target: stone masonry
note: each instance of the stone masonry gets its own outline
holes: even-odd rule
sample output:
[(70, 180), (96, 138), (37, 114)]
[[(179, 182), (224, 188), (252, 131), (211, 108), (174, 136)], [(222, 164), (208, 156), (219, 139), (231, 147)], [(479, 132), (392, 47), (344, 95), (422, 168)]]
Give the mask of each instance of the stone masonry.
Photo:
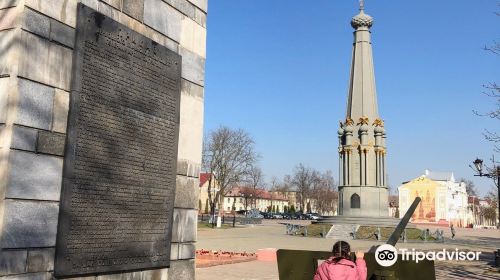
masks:
[(206, 32), (207, 0), (0, 0), (0, 280), (15, 279), (51, 279), (54, 266), (54, 247), (56, 241), (65, 139), (69, 103), (77, 3), (81, 2), (174, 51), (182, 55), (182, 80), (177, 179), (171, 253), (171, 266), (167, 269), (138, 271), (118, 274), (89, 276), (80, 279), (195, 279), (195, 247), (197, 226), (198, 189), (202, 147), (204, 87), (204, 70), (206, 54)]

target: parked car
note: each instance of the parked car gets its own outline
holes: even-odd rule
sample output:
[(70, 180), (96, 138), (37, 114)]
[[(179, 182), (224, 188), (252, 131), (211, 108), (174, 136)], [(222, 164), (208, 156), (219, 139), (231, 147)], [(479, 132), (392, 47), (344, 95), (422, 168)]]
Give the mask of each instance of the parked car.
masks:
[(272, 213), (273, 220), (274, 219), (283, 219), (283, 216), (279, 213)]

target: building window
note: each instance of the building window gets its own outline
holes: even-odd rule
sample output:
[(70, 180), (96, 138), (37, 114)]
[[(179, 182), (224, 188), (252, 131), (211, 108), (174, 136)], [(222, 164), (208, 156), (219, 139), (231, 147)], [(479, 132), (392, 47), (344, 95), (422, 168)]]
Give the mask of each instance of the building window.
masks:
[(352, 195), (350, 200), (351, 202), (351, 208), (360, 208), (360, 196), (356, 193)]

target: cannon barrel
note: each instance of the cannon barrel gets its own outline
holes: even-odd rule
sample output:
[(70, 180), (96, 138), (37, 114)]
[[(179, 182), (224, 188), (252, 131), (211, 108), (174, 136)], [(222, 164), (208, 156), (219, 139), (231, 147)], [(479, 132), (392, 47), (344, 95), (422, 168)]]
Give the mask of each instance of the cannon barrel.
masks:
[(407, 211), (404, 216), (399, 223), (387, 242), (387, 244), (389, 244), (393, 246), (395, 246), (404, 230), (406, 227), (411, 217), (415, 211), (418, 205), (421, 201), (421, 197), (416, 197), (414, 201)]

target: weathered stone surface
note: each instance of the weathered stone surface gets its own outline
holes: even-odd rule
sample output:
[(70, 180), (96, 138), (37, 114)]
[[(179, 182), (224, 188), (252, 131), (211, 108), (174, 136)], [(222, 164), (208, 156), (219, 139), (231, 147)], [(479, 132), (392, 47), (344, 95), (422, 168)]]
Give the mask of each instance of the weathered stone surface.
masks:
[(52, 278), (50, 273), (48, 272), (42, 272), (38, 273), (31, 273), (15, 275), (7, 276), (0, 278), (2, 280), (51, 280)]
[(175, 260), (179, 259), (179, 244), (181, 243), (171, 243), (170, 260)]
[(0, 78), (0, 124), (2, 124), (6, 122), (7, 111), (7, 107), (9, 91), (10, 79), (8, 78)]
[(133, 30), (146, 36), (149, 37), (146, 30), (147, 28), (143, 23), (124, 13), (120, 13), (119, 16), (119, 22)]
[(204, 12), (198, 9), (195, 9), (195, 17), (193, 18), (197, 23), (206, 28), (208, 26), (206, 25), (207, 19), (207, 14)]
[(19, 2), (19, 0), (0, 0), (0, 8), (5, 8), (17, 6), (17, 5)]
[(206, 29), (188, 17), (184, 17), (182, 20), (182, 29), (180, 39), (180, 45), (187, 49), (204, 58), (206, 57)]
[(204, 98), (204, 88), (196, 84), (190, 82), (184, 79), (183, 78), (181, 85), (181, 87), (182, 95), (195, 97), (196, 98), (203, 100)]
[(49, 63), (48, 84), (58, 88), (63, 89), (68, 91), (70, 88), (71, 75), (72, 63), (72, 50), (68, 48), (52, 43), (49, 49)]
[[(203, 122), (204, 110), (203, 99), (197, 96), (202, 95), (202, 88), (186, 81), (184, 81), (182, 89), (181, 100), (181, 110), (179, 134), (179, 143), (184, 144), (179, 146), (178, 153), (178, 159), (194, 163), (196, 167), (201, 164), (202, 143), (203, 137)], [(192, 175), (188, 172), (191, 170), (188, 170), (187, 174)]]
[(98, 2), (98, 11), (103, 14), (115, 20), (115, 21), (119, 21), (120, 12), (111, 6), (107, 4), (102, 2)]
[(154, 29), (147, 26), (144, 26), (145, 30), (145, 35), (161, 45), (162, 45), (175, 52), (178, 53), (179, 44), (166, 36), (163, 34), (159, 32)]
[(15, 151), (11, 151), (9, 155), (9, 163), (10, 161), (6, 195), (7, 198), (17, 198), (43, 200), (51, 200), (55, 201), (59, 200), (62, 177), (62, 172), (63, 160), (57, 157), (44, 155), (39, 155), (29, 152)]
[(0, 75), (11, 74), (13, 65), (18, 63), (16, 58), (12, 55), (15, 48), (17, 44), (16, 43), (15, 37), (18, 32), (13, 29), (9, 30), (3, 31), (0, 32), (0, 49), (3, 52), (0, 52)]
[(190, 208), (195, 209), (198, 207), (199, 185), (199, 178), (194, 178), (183, 176), (177, 175), (176, 185), (175, 206), (177, 208)]
[[(103, 0), (102, 1), (115, 8), (116, 9), (121, 10), (121, 4), (122, 0)], [(126, 0), (123, 0), (124, 1)]]
[(69, 106), (69, 99), (70, 95), (69, 92), (64, 91), (59, 89), (55, 89), (54, 102), (53, 114), (52, 121), (52, 130), (56, 132), (62, 133), (66, 133), (67, 125), (67, 121)]
[(187, 259), (194, 259), (195, 257), (195, 244), (193, 243), (182, 243), (180, 244), (179, 245), (179, 255), (178, 259), (182, 259), (180, 260)]
[(7, 199), (5, 202), (5, 220), (0, 241), (0, 245), (4, 248), (49, 247), (55, 246), (59, 205), (55, 202), (44, 202), (22, 201)]
[(23, 22), (23, 27), (24, 29), (41, 36), (49, 39), (50, 27), (50, 18), (35, 11), (28, 8), (24, 9)]
[(169, 5), (160, 0), (144, 0), (144, 23), (169, 37), (176, 42), (180, 42), (181, 26), (181, 21), (184, 16), (178, 11)]
[(165, 269), (150, 270), (146, 270), (141, 272), (141, 279), (144, 280), (168, 280), (168, 268), (163, 268)]
[(0, 276), (11, 274), (18, 274), (26, 272), (26, 267), (27, 251), (25, 250), (0, 250)]
[(192, 162), (188, 160), (183, 159), (179, 159), (177, 165), (177, 174), (192, 177), (199, 177), (200, 169), (200, 164), (198, 163)]
[(141, 276), (141, 272), (139, 271), (135, 272), (131, 272), (119, 273), (115, 274), (101, 275), (97, 276), (97, 280), (129, 280), (142, 279)]
[(98, 9), (98, 0), (81, 0), (81, 3), (97, 11)]
[(188, 17), (193, 19), (195, 16), (195, 11), (196, 9), (194, 5), (189, 2), (185, 0), (164, 0), (164, 1), (172, 6)]
[(52, 122), (52, 113), (54, 93), (54, 89), (50, 87), (24, 79), (18, 79), (19, 101), (17, 111), (17, 115), (15, 123), (26, 126), (49, 130)]
[(182, 77), (194, 83), (202, 86), (204, 85), (205, 65), (205, 59), (186, 49), (180, 46), (179, 47), (179, 53), (182, 57)]
[(172, 229), (172, 242), (189, 242), (196, 241), (197, 231), (197, 217), (198, 211), (196, 210), (175, 208), (173, 216), (174, 219)]
[(62, 44), (71, 48), (75, 47), (74, 46), (75, 34), (75, 30), (71, 27), (67, 25), (61, 23), (55, 20), (51, 19), (50, 24), (51, 25), (50, 32), (50, 39), (58, 42)]
[(190, 280), (195, 279), (195, 261), (193, 260), (180, 260), (176, 261), (172, 261), (170, 267), (168, 271), (168, 279), (183, 280)]
[(76, 22), (76, 11), (77, 1), (73, 0), (49, 0), (51, 1), (43, 0), (26, 0), (26, 6), (27, 6), (36, 10), (68, 25), (75, 28)]
[(54, 262), (55, 248), (42, 248), (40, 249), (33, 249), (29, 250), (28, 254), (27, 267), (27, 272), (37, 272), (52, 271), (54, 268)]
[(17, 27), (19, 22), (18, 9), (14, 8), (10, 8), (6, 9), (0, 10), (0, 30), (2, 30)]
[(13, 131), (12, 141), (11, 144), (11, 148), (30, 151), (35, 151), (36, 149), (36, 142), (38, 131), (38, 130), (26, 127), (18, 126), (14, 126)]
[(192, 3), (199, 8), (205, 12), (207, 12), (208, 2), (207, 0), (187, 0)]
[(62, 156), (64, 155), (65, 135), (57, 133), (44, 131), (40, 131), (38, 134), (37, 145), (37, 152), (47, 154)]
[(128, 15), (142, 22), (143, 21), (144, 9), (144, 0), (123, 0), (122, 6), (122, 11)]

